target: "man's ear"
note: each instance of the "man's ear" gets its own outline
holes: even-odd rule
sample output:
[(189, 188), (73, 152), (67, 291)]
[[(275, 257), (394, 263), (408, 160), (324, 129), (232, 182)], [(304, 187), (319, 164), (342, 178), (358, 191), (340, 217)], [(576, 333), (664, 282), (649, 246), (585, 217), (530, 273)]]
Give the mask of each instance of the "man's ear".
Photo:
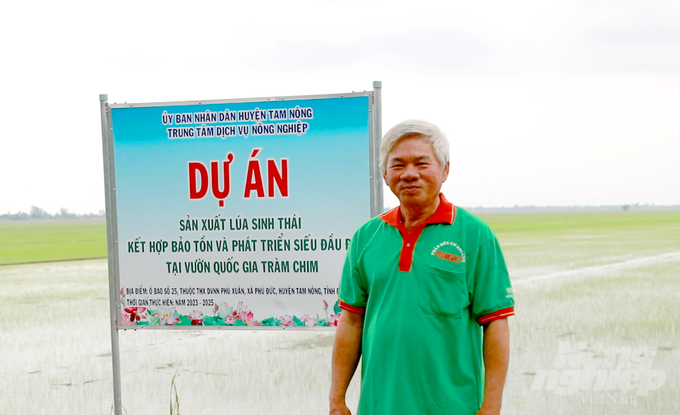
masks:
[(443, 174), (442, 183), (446, 181), (448, 177), (449, 171), (449, 162), (447, 162), (444, 167), (444, 171)]

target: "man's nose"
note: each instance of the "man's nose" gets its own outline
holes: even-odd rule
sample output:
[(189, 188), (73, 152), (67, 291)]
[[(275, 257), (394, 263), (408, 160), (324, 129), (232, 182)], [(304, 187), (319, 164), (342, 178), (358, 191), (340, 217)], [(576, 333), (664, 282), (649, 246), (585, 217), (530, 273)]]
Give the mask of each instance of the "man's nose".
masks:
[(418, 178), (418, 172), (417, 168), (413, 165), (409, 164), (405, 168), (401, 176), (402, 180), (413, 180)]

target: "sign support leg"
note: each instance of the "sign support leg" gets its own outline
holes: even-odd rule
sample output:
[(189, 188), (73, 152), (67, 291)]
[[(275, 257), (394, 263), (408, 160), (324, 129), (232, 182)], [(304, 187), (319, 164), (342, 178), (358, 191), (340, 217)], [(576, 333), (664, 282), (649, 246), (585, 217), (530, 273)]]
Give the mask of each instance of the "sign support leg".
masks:
[(371, 139), (371, 175), (372, 179), (371, 186), (371, 218), (383, 213), (383, 177), (382, 172), (379, 166), (380, 154), (380, 146), (382, 138), (382, 112), (381, 97), (382, 81), (373, 81), (374, 95), (374, 102), (372, 107), (373, 111), (373, 124), (372, 129), (373, 133)]
[(120, 356), (119, 339), (117, 327), (117, 319), (119, 318), (118, 303), (118, 296), (116, 280), (116, 262), (114, 258), (116, 250), (115, 225), (113, 198), (115, 189), (113, 183), (112, 160), (109, 156), (112, 154), (110, 129), (108, 119), (108, 96), (104, 94), (99, 95), (100, 102), (104, 163), (104, 168), (106, 187), (106, 197), (108, 264), (109, 283), (110, 317), (112, 355), (114, 400), (114, 411), (115, 415), (122, 415), (122, 402)]

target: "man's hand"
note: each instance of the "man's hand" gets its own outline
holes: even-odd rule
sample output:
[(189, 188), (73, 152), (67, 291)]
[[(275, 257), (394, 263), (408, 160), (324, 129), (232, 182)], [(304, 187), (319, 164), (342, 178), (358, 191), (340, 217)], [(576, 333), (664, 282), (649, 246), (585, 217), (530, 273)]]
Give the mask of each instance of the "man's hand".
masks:
[(500, 409), (490, 409), (480, 408), (480, 410), (475, 414), (478, 415), (500, 415), (501, 412)]
[(331, 403), (330, 414), (331, 415), (351, 415), (351, 413), (349, 409), (344, 403), (340, 403), (336, 404)]

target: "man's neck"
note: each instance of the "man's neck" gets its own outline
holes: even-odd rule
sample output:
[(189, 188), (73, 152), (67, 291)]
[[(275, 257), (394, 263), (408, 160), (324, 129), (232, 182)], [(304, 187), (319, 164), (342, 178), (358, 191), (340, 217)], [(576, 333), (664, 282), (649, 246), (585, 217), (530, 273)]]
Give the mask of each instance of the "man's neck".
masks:
[(424, 205), (410, 206), (404, 204), (400, 205), (401, 218), (407, 231), (410, 232), (418, 225), (430, 218), (436, 211), (441, 200), (438, 195), (433, 202)]

